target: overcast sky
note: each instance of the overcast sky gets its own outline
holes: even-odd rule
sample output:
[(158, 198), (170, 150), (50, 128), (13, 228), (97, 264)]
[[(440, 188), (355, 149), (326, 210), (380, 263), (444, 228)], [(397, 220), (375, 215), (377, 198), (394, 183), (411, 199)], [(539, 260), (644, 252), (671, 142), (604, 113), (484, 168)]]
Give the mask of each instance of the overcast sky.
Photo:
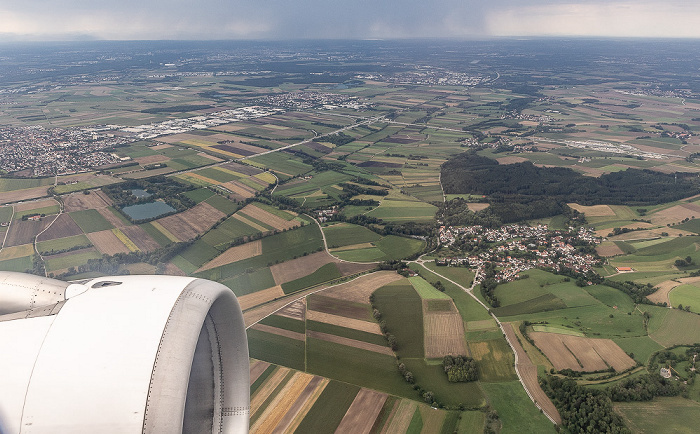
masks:
[(284, 39), (325, 38), (348, 39), (428, 37), (478, 38), (508, 36), (578, 36), (651, 37), (700, 37), (700, 3), (695, 0), (639, 0), (635, 1), (565, 0), (243, 0), (0, 0), (0, 39), (28, 39), (39, 40), (62, 39)]

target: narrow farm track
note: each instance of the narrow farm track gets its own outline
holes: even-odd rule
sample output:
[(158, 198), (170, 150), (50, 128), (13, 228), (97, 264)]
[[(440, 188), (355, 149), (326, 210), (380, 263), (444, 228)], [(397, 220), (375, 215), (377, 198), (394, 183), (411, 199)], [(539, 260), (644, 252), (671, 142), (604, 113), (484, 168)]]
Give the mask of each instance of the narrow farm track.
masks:
[(533, 402), (553, 424), (561, 424), (561, 417), (551, 401), (544, 393), (539, 385), (537, 378), (537, 369), (531, 362), (522, 348), (509, 324), (503, 324), (490, 310), (486, 305), (473, 294), (473, 290), (476, 285), (477, 277), (482, 270), (478, 269), (471, 287), (467, 288), (443, 275), (435, 271), (430, 270), (423, 265), (423, 260), (419, 259), (411, 262), (419, 264), (426, 270), (457, 286), (467, 293), (489, 312), (492, 317), (497, 323), (511, 348), (515, 356), (515, 365), (516, 373), (520, 382), (528, 395)]

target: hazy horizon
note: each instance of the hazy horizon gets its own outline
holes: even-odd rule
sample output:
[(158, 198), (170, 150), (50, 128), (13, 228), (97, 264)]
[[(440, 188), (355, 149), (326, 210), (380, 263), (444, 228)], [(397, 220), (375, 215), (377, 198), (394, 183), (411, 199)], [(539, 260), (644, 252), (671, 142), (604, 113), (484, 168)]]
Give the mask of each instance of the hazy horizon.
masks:
[(700, 20), (700, 4), (683, 0), (642, 0), (634, 3), (625, 1), (599, 1), (537, 0), (526, 2), (511, 0), (496, 0), (488, 3), (472, 0), (438, 0), (428, 3), (411, 0), (389, 0), (379, 3), (362, 0), (338, 3), (315, 0), (253, 2), (248, 0), (192, 2), (181, 0), (158, 0), (147, 2), (128, 0), (117, 3), (104, 1), (68, 0), (59, 3), (42, 0), (20, 4), (6, 0), (0, 0), (0, 41), (150, 40), (216, 40), (399, 39), (432, 38), (485, 39), (510, 37), (700, 38), (700, 28), (691, 24)]

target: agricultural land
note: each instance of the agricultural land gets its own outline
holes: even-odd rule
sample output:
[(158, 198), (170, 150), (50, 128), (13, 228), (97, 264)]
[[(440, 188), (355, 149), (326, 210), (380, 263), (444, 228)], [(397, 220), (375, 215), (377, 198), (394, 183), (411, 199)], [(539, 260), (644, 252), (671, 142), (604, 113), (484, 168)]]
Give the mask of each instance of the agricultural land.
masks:
[(0, 72), (0, 269), (71, 280), (118, 274), (170, 274), (214, 280), (232, 289), (244, 313), (250, 354), (251, 433), (416, 433), (693, 432), (700, 412), (700, 386), (694, 383), (700, 340), (700, 92), (696, 68), (686, 60), (698, 54), (694, 44), (546, 40), (460, 43), (456, 41), (411, 42), (383, 41), (278, 44), (267, 42), (189, 46), (86, 43), (95, 49), (52, 53), (28, 45), (24, 54), (7, 51)]

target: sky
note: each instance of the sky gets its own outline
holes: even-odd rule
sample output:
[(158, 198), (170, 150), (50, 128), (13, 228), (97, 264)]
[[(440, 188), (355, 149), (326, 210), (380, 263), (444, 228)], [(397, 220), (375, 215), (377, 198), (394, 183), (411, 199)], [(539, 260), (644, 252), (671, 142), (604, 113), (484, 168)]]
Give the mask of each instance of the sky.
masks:
[(87, 39), (132, 40), (189, 39), (366, 39), (533, 37), (541, 36), (700, 38), (700, 3), (695, 0), (648, 0), (626, 1), (578, 0), (259, 0), (32, 0), (26, 1), (0, 0), (0, 40), (62, 40)]

